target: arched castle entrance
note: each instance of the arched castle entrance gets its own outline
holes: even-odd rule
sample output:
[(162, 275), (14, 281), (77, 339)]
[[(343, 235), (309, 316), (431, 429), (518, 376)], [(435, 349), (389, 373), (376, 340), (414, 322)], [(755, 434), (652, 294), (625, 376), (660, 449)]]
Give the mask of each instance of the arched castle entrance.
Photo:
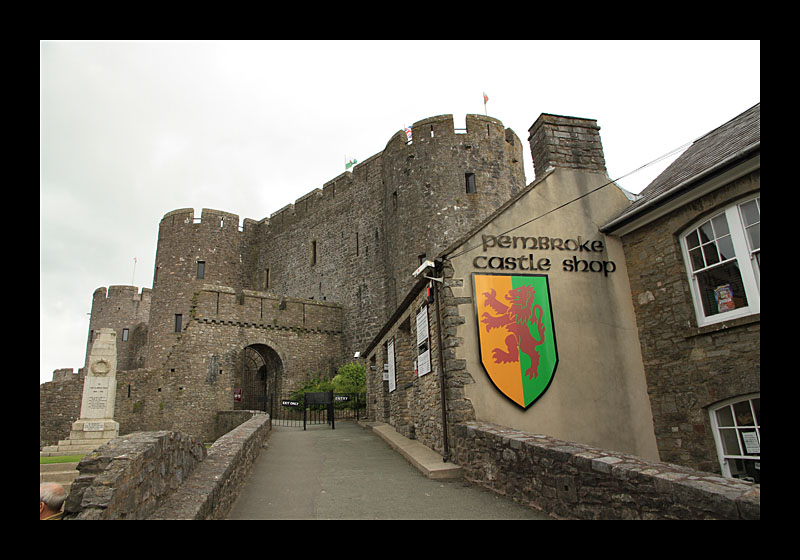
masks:
[(244, 348), (242, 354), (242, 361), (240, 378), (241, 398), (234, 401), (234, 410), (258, 410), (268, 412), (275, 406), (275, 399), (280, 397), (283, 372), (283, 363), (275, 350), (265, 344), (253, 344)]

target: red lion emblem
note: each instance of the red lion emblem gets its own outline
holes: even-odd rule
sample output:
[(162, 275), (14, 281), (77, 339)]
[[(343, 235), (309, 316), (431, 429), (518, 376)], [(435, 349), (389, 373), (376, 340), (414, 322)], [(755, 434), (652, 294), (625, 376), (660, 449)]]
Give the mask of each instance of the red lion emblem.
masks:
[[(483, 293), (486, 299), (484, 304), (500, 315), (495, 316), (487, 312), (483, 313), (481, 323), (486, 324), (486, 333), (495, 328), (505, 327), (510, 334), (505, 338), (506, 350), (494, 348), (492, 352), (495, 363), (520, 362), (520, 353), (526, 353), (531, 359), (531, 366), (525, 373), (531, 380), (538, 376), (539, 353), (534, 349), (545, 342), (545, 327), (542, 322), (542, 309), (540, 305), (533, 305), (535, 291), (529, 286), (523, 286), (510, 290), (504, 297), (510, 302), (508, 306), (499, 301), (495, 289)], [(528, 327), (532, 324), (536, 324), (540, 340), (535, 340)]]

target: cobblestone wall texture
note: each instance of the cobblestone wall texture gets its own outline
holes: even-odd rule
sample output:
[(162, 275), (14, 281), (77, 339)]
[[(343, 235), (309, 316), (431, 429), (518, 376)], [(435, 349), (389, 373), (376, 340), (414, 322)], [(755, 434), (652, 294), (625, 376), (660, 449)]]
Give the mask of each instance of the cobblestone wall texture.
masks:
[(81, 459), (77, 468), (80, 473), (73, 483), (64, 506), (64, 519), (77, 520), (126, 520), (145, 519), (173, 492), (179, 488), (189, 475), (206, 457), (206, 448), (193, 437), (177, 432), (158, 431), (154, 432), (140, 432), (116, 438)]
[(56, 445), (59, 440), (64, 439), (69, 435), (72, 423), (79, 419), (85, 374), (83, 368), (77, 372), (70, 368), (55, 370), (53, 381), (40, 384), (40, 450), (43, 446)]
[(155, 520), (195, 520), (224, 519), (230, 510), (255, 460), (265, 444), (269, 435), (269, 416), (253, 410), (253, 417), (217, 440), (211, 447), (206, 458), (183, 483), (148, 519)]
[(672, 464), (648, 462), (636, 457), (479, 422), (468, 422), (454, 426), (453, 462), (461, 466), (466, 479), (517, 501), (565, 519), (750, 519), (760, 519), (760, 485), (733, 479)]

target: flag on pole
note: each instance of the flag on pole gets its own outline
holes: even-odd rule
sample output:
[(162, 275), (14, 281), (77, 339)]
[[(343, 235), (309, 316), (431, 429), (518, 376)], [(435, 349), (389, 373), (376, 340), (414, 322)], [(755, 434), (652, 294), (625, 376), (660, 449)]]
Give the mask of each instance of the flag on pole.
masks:
[(409, 125), (409, 127), (404, 127), (404, 130), (406, 134), (408, 142), (412, 140), (412, 129)]
[(485, 104), (488, 100), (488, 96), (485, 93), (484, 91), (483, 96), (484, 102)]
[(352, 159), (347, 160), (345, 167), (347, 169), (348, 169), (357, 163), (357, 160), (354, 158), (350, 158)]

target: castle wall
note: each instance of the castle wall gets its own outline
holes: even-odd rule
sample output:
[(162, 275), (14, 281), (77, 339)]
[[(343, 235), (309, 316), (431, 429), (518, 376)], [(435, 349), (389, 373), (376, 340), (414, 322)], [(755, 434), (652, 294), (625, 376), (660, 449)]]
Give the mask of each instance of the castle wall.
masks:
[(338, 365), (341, 352), (341, 307), (335, 304), (290, 298), (277, 298), (263, 292), (245, 290), (241, 299), (233, 289), (205, 285), (193, 296), (187, 325), (171, 349), (164, 366), (118, 373), (117, 407), (114, 418), (120, 423), (120, 434), (143, 430), (166, 429), (183, 431), (207, 441), (214, 439), (216, 411), (235, 409), (234, 389), (241, 388), (243, 349), (253, 345), (264, 345), (274, 350), (281, 362), (283, 397), (295, 390), (311, 375), (323, 374), (329, 377)]
[(269, 284), (258, 287), (269, 292), (341, 304), (343, 308), (344, 358), (350, 357), (379, 326), (385, 318), (387, 282), (385, 240), (381, 187), (380, 154), (356, 166), (352, 173), (345, 173), (287, 207), (272, 215), (264, 228), (263, 240), (259, 246), (258, 266), (265, 278), (269, 274)]
[(525, 187), (521, 144), (515, 133), (494, 118), (467, 114), (467, 130), (455, 130), (451, 114), (415, 122), (412, 142), (399, 130), (381, 151), (261, 221), (245, 219), (241, 228), (239, 215), (204, 208), (198, 218), (190, 207), (167, 212), (160, 221), (152, 290), (143, 289), (137, 301), (136, 287), (112, 287), (95, 291), (90, 329), (113, 327), (123, 342), (123, 328), (129, 328), (130, 345), (120, 348), (120, 375), (117, 414), (121, 432), (145, 429), (185, 429), (190, 433), (212, 433), (213, 411), (232, 409), (232, 389), (236, 387), (235, 369), (241, 368), (243, 349), (252, 344), (269, 346), (280, 356), (289, 389), (309, 375), (328, 375), (370, 342), (412, 286), (412, 274), (423, 258), (433, 256)]
[(70, 432), (71, 424), (79, 419), (85, 373), (83, 368), (76, 373), (70, 368), (54, 371), (53, 381), (40, 384), (40, 448), (46, 445), (56, 445), (59, 440), (66, 439)]
[[(348, 358), (367, 345), (412, 286), (412, 273), (424, 257), (435, 255), (504, 203), (525, 185), (521, 143), (513, 132), (496, 119), (478, 115), (467, 115), (465, 131), (455, 131), (451, 114), (420, 120), (413, 125), (414, 135), (410, 143), (402, 130), (391, 137), (384, 150), (354, 167), (352, 172), (343, 174), (277, 212), (264, 222), (257, 267), (262, 280), (268, 278), (258, 289), (341, 303), (344, 309), (344, 357)], [(475, 192), (467, 193), (466, 176), (469, 172), (475, 176)]]

